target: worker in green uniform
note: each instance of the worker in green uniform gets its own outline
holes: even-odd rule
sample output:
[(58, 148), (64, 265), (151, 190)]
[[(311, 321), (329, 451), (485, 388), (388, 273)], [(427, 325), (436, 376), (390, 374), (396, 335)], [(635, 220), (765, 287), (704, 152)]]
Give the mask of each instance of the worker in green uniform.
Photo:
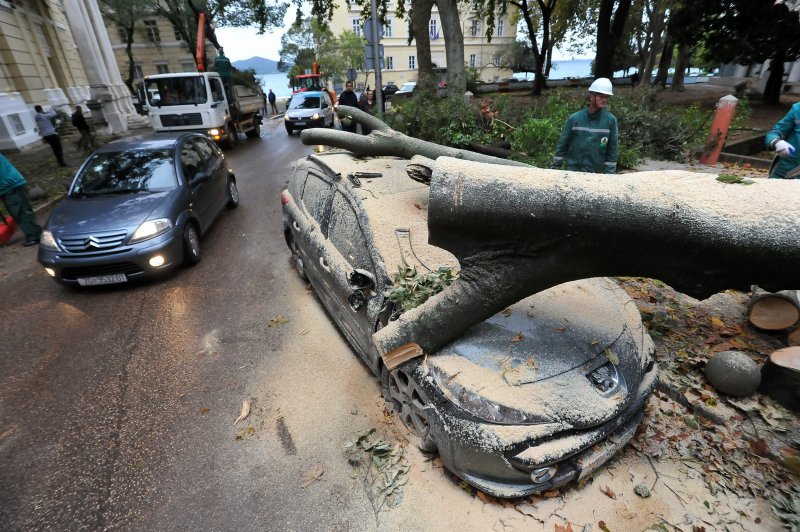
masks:
[(788, 178), (795, 179), (800, 178), (800, 155), (795, 148), (800, 145), (800, 103), (794, 103), (790, 110), (772, 129), (765, 137), (765, 143), (769, 150), (775, 151), (776, 155), (770, 170), (769, 178)]
[(230, 78), (231, 68), (231, 63), (229, 59), (224, 55), (224, 51), (221, 46), (218, 50), (218, 54), (214, 62), (215, 69), (225, 83)]
[(606, 109), (609, 99), (613, 95), (612, 84), (608, 78), (598, 78), (589, 86), (589, 104), (569, 117), (561, 133), (551, 168), (561, 169), (566, 162), (566, 170), (596, 173), (615, 174), (618, 155), (618, 126), (616, 117)]

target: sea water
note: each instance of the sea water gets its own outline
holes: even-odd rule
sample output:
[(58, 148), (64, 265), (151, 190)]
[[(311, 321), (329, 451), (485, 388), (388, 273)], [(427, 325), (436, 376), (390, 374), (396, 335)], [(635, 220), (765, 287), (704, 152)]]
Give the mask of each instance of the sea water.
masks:
[(289, 97), (292, 93), (289, 83), (289, 79), (286, 73), (277, 73), (273, 74), (269, 74), (255, 75), (259, 80), (264, 91), (266, 94), (271, 88), (277, 97)]

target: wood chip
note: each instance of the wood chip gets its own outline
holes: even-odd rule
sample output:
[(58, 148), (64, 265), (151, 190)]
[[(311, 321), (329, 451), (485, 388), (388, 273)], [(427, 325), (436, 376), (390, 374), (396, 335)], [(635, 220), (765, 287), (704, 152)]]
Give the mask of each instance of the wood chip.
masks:
[(239, 417), (234, 421), (234, 425), (248, 416), (250, 412), (250, 402), (246, 400), (243, 402)]

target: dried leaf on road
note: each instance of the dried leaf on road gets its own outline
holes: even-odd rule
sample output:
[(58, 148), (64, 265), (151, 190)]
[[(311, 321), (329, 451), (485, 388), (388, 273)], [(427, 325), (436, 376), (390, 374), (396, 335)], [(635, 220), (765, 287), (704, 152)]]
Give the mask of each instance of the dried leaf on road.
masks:
[(555, 532), (573, 532), (571, 525), (572, 524), (568, 522), (564, 525), (554, 524), (554, 528)]
[(606, 486), (600, 488), (603, 493), (607, 496), (612, 499), (617, 499), (616, 493), (608, 486)]
[(248, 416), (250, 412), (250, 402), (246, 400), (243, 402), (239, 417), (234, 421), (234, 425)]
[(286, 323), (288, 323), (291, 321), (280, 315), (269, 320), (269, 325), (267, 325), (271, 328), (277, 327)]
[(309, 470), (304, 472), (303, 477), (304, 480), (301, 486), (304, 490), (306, 488), (316, 481), (321, 478), (324, 473), (324, 469), (319, 465), (315, 465)]
[(525, 339), (525, 337), (521, 334), (523, 333), (518, 333), (518, 334), (513, 337), (512, 336), (511, 342), (519, 342)]

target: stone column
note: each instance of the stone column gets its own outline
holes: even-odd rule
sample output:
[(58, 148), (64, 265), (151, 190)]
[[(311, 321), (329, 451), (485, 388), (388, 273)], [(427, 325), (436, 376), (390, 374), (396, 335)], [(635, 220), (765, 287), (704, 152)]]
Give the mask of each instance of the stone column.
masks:
[(64, 0), (64, 8), (90, 84), (92, 101), (86, 103), (91, 110), (94, 121), (107, 123), (110, 134), (128, 130), (128, 120), (138, 116), (132, 104), (130, 92), (122, 81), (101, 14), (96, 0)]

